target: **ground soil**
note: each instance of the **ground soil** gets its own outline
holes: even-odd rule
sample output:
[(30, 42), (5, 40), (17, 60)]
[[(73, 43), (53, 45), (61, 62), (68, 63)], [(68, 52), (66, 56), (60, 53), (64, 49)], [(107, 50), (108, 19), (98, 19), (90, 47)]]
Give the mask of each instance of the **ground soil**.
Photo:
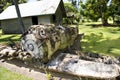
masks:
[[(37, 69), (31, 67), (26, 65), (27, 64), (23, 64), (25, 63), (19, 60), (10, 60), (0, 59), (0, 66), (7, 68), (9, 70), (23, 75), (34, 79), (35, 80), (48, 80), (47, 75), (44, 71)], [(61, 74), (59, 73), (53, 73), (55, 72), (51, 73), (53, 77), (54, 78), (50, 80), (54, 80), (79, 80), (77, 78), (75, 79), (75, 77), (73, 78), (72, 76), (68, 75)]]

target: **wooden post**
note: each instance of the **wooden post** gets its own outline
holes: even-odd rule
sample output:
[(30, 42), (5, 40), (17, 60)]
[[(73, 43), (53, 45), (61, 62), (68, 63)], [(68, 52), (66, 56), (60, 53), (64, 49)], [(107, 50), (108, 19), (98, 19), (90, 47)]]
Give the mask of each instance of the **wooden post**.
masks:
[(21, 27), (22, 34), (26, 33), (25, 32), (25, 29), (21, 16), (18, 4), (18, 1), (17, 0), (13, 0), (13, 2), (14, 2), (17, 14), (19, 23)]

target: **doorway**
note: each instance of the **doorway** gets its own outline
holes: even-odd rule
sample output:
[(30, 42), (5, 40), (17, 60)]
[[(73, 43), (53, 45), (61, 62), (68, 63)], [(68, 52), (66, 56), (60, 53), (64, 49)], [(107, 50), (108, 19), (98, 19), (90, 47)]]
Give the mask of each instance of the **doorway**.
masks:
[(37, 16), (33, 16), (32, 19), (32, 24), (34, 25), (38, 25), (38, 17)]

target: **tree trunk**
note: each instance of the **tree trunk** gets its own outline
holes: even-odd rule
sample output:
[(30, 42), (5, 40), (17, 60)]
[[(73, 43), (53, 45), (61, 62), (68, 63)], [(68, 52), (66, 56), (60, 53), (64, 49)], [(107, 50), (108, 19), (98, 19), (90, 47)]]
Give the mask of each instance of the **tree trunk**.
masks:
[(102, 18), (102, 24), (103, 26), (107, 26), (108, 25), (108, 21), (107, 18), (103, 17)]
[(104, 26), (107, 26), (108, 25), (108, 21), (107, 18), (104, 13), (105, 13), (103, 10), (103, 6), (105, 5), (102, 5), (101, 0), (98, 0), (100, 7), (99, 5), (99, 10), (102, 22), (103, 27)]
[(112, 18), (113, 20), (113, 25), (115, 22), (115, 16), (113, 14)]
[(103, 26), (107, 26), (108, 25), (108, 21), (106, 15), (105, 17), (103, 10), (102, 12), (102, 8), (100, 8), (100, 11), (102, 23)]

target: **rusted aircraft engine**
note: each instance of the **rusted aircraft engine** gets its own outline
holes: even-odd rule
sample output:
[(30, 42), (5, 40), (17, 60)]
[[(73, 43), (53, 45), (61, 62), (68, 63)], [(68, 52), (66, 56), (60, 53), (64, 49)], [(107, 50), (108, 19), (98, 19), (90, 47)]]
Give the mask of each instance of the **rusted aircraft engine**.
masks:
[(74, 27), (64, 27), (60, 25), (59, 26), (49, 25), (34, 25), (30, 27), (26, 33), (26, 34), (23, 35), (22, 39), (21, 43), (22, 41), (22, 48), (26, 51), (28, 52), (33, 56), (31, 57), (38, 58), (44, 61), (52, 59), (51, 58), (51, 57), (56, 51), (65, 49), (66, 48), (72, 46), (78, 34), (78, 29)]

